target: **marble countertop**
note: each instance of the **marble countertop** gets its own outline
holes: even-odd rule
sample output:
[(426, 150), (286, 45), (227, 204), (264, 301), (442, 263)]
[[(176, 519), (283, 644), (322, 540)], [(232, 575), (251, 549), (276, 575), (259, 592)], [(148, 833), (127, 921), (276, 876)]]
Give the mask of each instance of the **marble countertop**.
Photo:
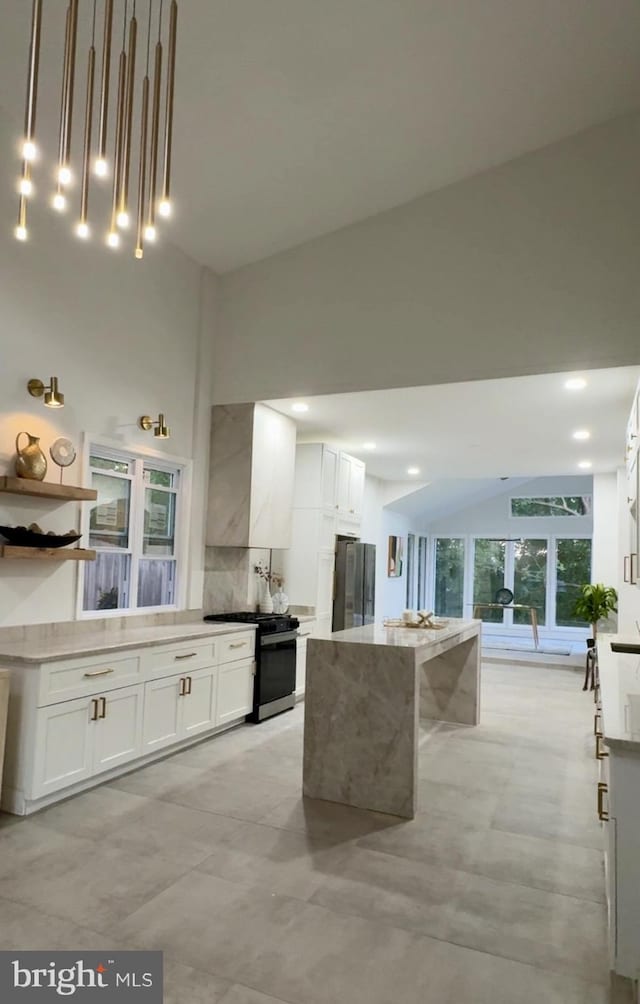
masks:
[(602, 725), (605, 743), (613, 748), (629, 750), (640, 754), (640, 655), (634, 654), (613, 652), (610, 647), (611, 641), (628, 642), (638, 642), (638, 636), (612, 635), (601, 635), (598, 641), (598, 662), (601, 692), (602, 710)]
[(329, 640), (335, 642), (415, 649), (434, 646), (464, 633), (473, 634), (479, 630), (482, 621), (470, 619), (449, 618), (444, 628), (431, 630), (396, 627), (387, 627), (381, 622), (336, 632), (331, 635)]
[(255, 625), (232, 623), (205, 623), (201, 621), (146, 627), (133, 627), (111, 632), (103, 629), (77, 636), (59, 637), (53, 639), (0, 643), (0, 663), (3, 659), (13, 663), (36, 664), (77, 657), (94, 655), (121, 650), (192, 640), (204, 640), (211, 637), (255, 630)]
[(311, 622), (316, 620), (316, 616), (307, 614), (294, 614), (296, 613), (290, 615), (296, 617), (299, 623), (306, 623)]

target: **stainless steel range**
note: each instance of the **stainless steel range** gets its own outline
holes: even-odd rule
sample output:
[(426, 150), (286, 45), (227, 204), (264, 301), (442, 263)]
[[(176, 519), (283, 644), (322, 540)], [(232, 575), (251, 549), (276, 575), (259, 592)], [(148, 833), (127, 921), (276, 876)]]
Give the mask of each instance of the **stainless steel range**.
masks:
[(204, 621), (257, 624), (255, 657), (256, 667), (253, 710), (246, 720), (258, 723), (295, 706), (296, 658), (296, 644), (299, 622), (295, 617), (284, 615), (263, 614), (251, 612), (233, 612), (235, 613), (206, 615)]

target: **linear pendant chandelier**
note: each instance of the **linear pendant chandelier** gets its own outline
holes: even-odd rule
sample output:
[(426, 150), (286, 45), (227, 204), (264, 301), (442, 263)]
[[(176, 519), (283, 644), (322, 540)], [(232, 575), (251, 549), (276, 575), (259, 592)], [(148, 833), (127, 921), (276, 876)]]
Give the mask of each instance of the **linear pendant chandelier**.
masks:
[[(96, 84), (96, 32), (98, 0), (68, 0), (64, 29), (58, 145), (51, 204), (55, 211), (64, 212), (71, 206), (75, 211), (75, 234), (86, 241), (91, 235), (89, 211), (90, 180), (93, 174), (97, 184), (111, 184), (110, 213), (104, 227), (105, 242), (112, 250), (120, 247), (122, 234), (135, 223), (134, 255), (142, 260), (146, 243), (155, 242), (157, 217), (171, 216), (171, 168), (177, 19), (177, 1), (170, 0), (168, 18), (163, 18), (164, 0), (138, 0), (146, 19), (146, 50), (138, 64), (144, 67), (140, 86), (136, 82), (136, 63), (138, 40), (137, 0), (101, 0), (103, 37), (99, 93)], [(32, 0), (32, 13), (24, 129), (16, 238), (24, 242), (27, 238), (28, 203), (34, 196), (33, 173), (41, 157), (36, 138), (36, 117), (43, 0)], [(78, 158), (78, 174), (73, 161), (72, 133), (77, 62), (79, 6), (85, 6), (90, 39), (87, 55), (82, 146)], [(122, 41), (118, 59), (112, 61), (113, 34), (120, 31), (120, 8), (122, 16)], [(132, 150), (135, 135), (137, 150), (137, 190), (132, 194)], [(151, 39), (156, 37), (152, 86), (150, 76)], [(116, 83), (115, 105), (110, 109), (111, 83)], [(166, 33), (166, 72), (163, 39)]]

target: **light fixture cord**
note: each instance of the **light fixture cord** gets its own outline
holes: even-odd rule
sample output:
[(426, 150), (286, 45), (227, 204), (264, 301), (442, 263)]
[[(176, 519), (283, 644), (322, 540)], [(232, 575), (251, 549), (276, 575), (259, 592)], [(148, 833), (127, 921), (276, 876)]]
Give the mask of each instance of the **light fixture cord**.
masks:
[(158, 42), (162, 41), (161, 40), (162, 28), (163, 6), (163, 0), (160, 0), (159, 7), (158, 31)]
[(92, 36), (91, 47), (94, 48), (95, 46), (95, 37), (96, 15), (96, 8), (97, 0), (93, 0), (93, 7), (92, 30)]
[(123, 23), (123, 37), (122, 48), (124, 52), (126, 45), (126, 30), (127, 22), (128, 4), (128, 0), (124, 0)]

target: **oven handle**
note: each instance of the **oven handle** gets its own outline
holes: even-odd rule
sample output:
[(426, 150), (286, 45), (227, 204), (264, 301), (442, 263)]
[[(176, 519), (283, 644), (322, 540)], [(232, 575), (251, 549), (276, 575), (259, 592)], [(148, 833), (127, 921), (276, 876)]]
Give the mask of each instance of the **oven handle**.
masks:
[(262, 636), (260, 640), (260, 647), (264, 647), (281, 643), (293, 641), (299, 636), (299, 632), (296, 630), (293, 631), (283, 632)]

